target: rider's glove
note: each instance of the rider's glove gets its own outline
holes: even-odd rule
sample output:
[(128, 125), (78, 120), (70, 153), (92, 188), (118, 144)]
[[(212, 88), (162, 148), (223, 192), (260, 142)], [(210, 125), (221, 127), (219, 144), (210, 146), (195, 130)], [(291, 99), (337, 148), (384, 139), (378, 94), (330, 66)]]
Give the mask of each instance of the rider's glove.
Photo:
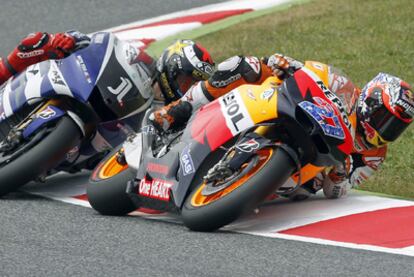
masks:
[[(50, 43), (52, 52), (55, 49), (55, 53), (60, 57), (69, 53), (75, 48), (75, 38), (70, 35), (66, 33), (58, 33), (54, 35), (50, 35), (51, 41)], [(63, 53), (59, 53), (59, 51), (61, 52)]]
[(341, 165), (333, 168), (328, 174), (324, 180), (322, 186), (324, 194), (327, 198), (334, 199), (339, 198), (346, 195), (348, 191), (351, 187), (345, 166)]
[(189, 102), (180, 100), (176, 100), (168, 105), (160, 108), (156, 110), (150, 114), (149, 119), (155, 128), (159, 131), (165, 131), (174, 130), (178, 129), (182, 127), (186, 124), (192, 113), (192, 107)]
[(27, 67), (33, 64), (49, 59), (57, 59), (62, 58), (73, 50), (75, 46), (75, 41), (73, 37), (65, 33), (59, 33), (54, 35), (38, 32), (30, 34), (25, 38), (21, 42), (8, 56), (5, 62), (6, 65), (11, 74), (15, 74), (22, 71)]
[(276, 53), (268, 58), (267, 62), (267, 66), (270, 67), (273, 72), (273, 74), (277, 77), (282, 80), (292, 75), (295, 71), (303, 66), (304, 65), (300, 62), (284, 55)]

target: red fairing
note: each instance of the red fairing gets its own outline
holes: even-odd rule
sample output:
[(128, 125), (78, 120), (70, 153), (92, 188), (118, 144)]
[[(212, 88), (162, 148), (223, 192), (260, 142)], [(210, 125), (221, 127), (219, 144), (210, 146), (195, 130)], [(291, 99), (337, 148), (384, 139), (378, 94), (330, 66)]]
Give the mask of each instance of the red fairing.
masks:
[(319, 97), (331, 104), (334, 109), (334, 113), (339, 119), (341, 126), (344, 131), (345, 135), (344, 142), (338, 146), (338, 149), (347, 155), (350, 155), (353, 149), (353, 137), (350, 130), (344, 122), (343, 118), (336, 104), (333, 103), (327, 96), (324, 92), (306, 72), (300, 70), (295, 73), (295, 79), (297, 80), (297, 84), (302, 95), (305, 99), (307, 93), (310, 92), (313, 97)]
[(214, 150), (220, 146), (233, 137), (233, 136), (230, 130), (227, 126), (223, 113), (222, 113), (220, 104), (218, 100), (216, 100), (206, 105), (199, 110), (194, 118), (191, 123), (191, 134), (192, 138), (201, 144), (205, 144), (205, 137), (211, 150)]
[(154, 63), (154, 59), (150, 56), (142, 49), (138, 49), (138, 54), (136, 58), (135, 62), (142, 62), (148, 65), (152, 65), (150, 64)]
[(7, 81), (12, 75), (12, 74), (7, 67), (4, 60), (0, 58), (0, 85)]

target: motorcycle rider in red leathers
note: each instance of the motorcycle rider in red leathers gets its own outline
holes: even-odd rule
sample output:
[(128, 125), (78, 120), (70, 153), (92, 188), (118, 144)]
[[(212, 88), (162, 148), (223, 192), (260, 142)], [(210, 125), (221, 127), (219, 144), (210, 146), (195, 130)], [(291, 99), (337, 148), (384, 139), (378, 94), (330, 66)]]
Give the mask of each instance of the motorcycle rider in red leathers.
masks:
[[(384, 73), (380, 73), (361, 90), (355, 87), (347, 77), (335, 71), (333, 67), (329, 67), (329, 89), (341, 99), (348, 114), (356, 113), (357, 123), (354, 139), (353, 153), (349, 156), (343, 166), (334, 167), (328, 172), (321, 173), (315, 178), (309, 181), (295, 191), (289, 191), (287, 186), (284, 194), (280, 189), (278, 193), (293, 200), (304, 200), (322, 188), (326, 198), (338, 198), (347, 194), (348, 190), (359, 185), (376, 171), (385, 158), (387, 150), (387, 143), (396, 140), (412, 121), (414, 114), (414, 98), (409, 85), (397, 77)], [(183, 111), (195, 110), (216, 98), (243, 84), (260, 84), (267, 78), (273, 74), (282, 80), (304, 66), (301, 62), (279, 54), (275, 54), (268, 58), (235, 56), (219, 64), (215, 73), (206, 81), (199, 82), (190, 88), (182, 98), (154, 112), (150, 117), (156, 128), (166, 130), (173, 129), (184, 124), (191, 114), (183, 115)], [(326, 66), (317, 62), (314, 66)], [(175, 115), (180, 114), (180, 119)]]
[[(138, 48), (130, 63), (139, 63), (154, 81), (152, 87), (155, 95), (155, 99), (162, 100), (167, 103), (179, 99), (189, 87), (197, 81), (208, 79), (213, 72), (214, 64), (209, 53), (200, 45), (190, 40), (179, 40), (168, 47), (157, 62), (144, 51)], [(90, 38), (86, 35), (77, 31), (70, 31), (63, 33), (51, 34), (39, 32), (30, 34), (20, 42), (20, 44), (4, 59), (0, 58), (0, 85), (7, 81), (9, 78), (19, 73), (31, 65), (49, 59), (61, 59), (76, 51), (89, 45)]]

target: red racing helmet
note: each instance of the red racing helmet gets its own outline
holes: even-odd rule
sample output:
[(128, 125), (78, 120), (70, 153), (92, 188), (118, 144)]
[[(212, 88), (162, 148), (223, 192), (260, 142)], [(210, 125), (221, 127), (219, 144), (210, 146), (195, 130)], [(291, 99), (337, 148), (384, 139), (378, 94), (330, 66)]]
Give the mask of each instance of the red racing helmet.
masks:
[(378, 147), (382, 146), (397, 139), (413, 120), (414, 114), (414, 96), (409, 85), (400, 79), (391, 75), (384, 73), (380, 73), (364, 87), (358, 100), (357, 116), (360, 126), (363, 130), (365, 136), (365, 140), (371, 145)]

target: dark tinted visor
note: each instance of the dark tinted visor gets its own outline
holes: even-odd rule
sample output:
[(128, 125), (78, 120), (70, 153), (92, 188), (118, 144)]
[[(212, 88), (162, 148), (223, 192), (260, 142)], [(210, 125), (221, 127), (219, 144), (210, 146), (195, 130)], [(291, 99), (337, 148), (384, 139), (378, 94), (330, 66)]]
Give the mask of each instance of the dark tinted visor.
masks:
[(175, 79), (173, 82), (176, 90), (181, 94), (185, 94), (192, 85), (194, 84), (196, 80), (190, 75), (185, 74), (182, 72), (180, 72), (175, 78)]
[(396, 140), (407, 127), (408, 127), (409, 123), (404, 122), (391, 113), (385, 106), (381, 106), (381, 107), (377, 109), (371, 114), (369, 124), (373, 127), (384, 140), (388, 141), (392, 141)]

